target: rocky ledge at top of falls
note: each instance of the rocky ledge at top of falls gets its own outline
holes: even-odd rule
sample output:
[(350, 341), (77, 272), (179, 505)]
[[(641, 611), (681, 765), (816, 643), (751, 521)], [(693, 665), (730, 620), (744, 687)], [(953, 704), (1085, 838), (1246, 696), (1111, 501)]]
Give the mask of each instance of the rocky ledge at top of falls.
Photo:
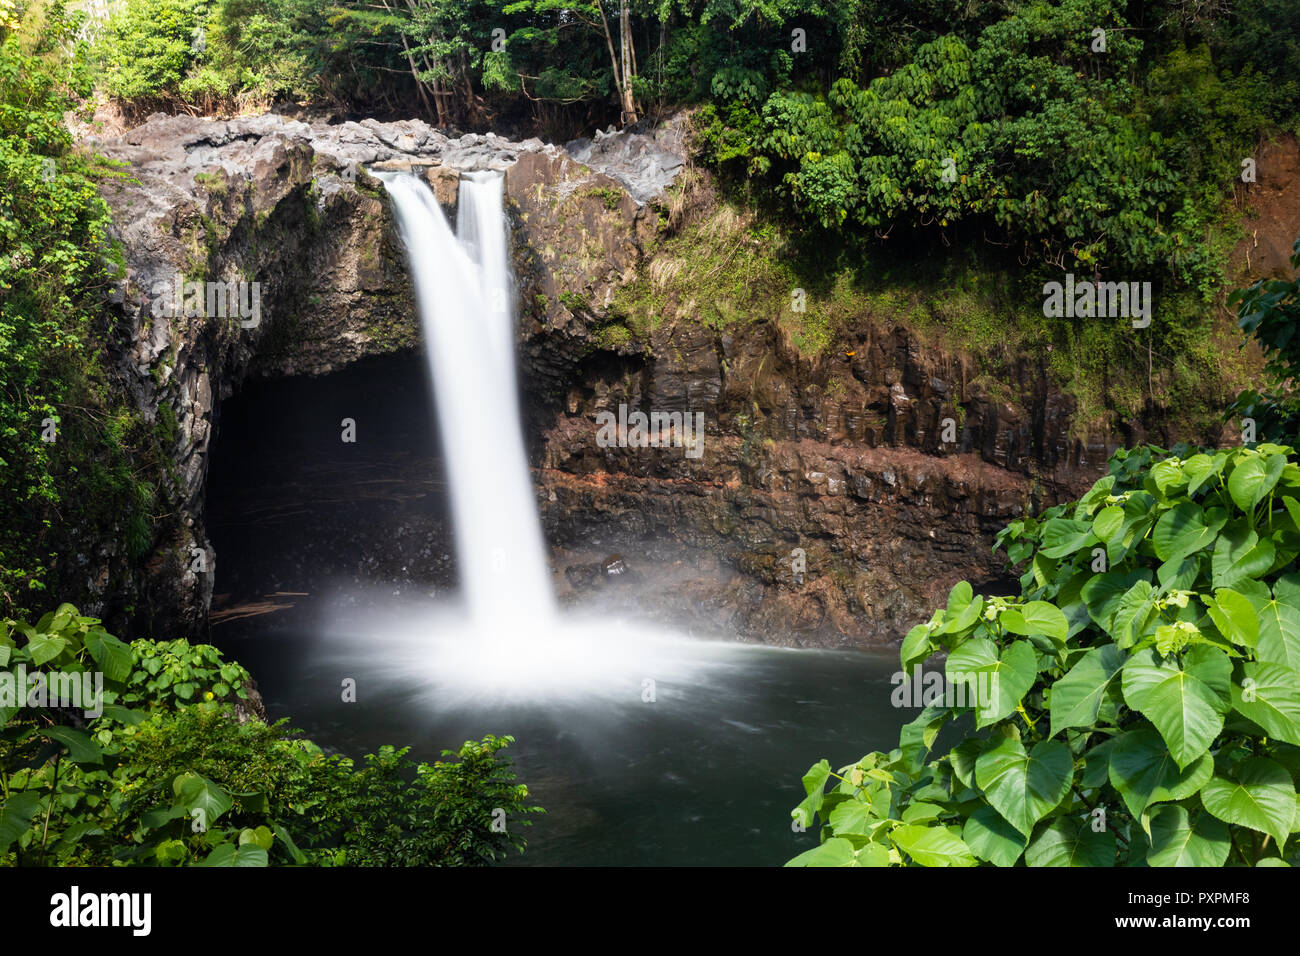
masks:
[[(967, 384), (969, 357), (920, 346), (905, 326), (881, 320), (847, 330), (843, 348), (813, 361), (799, 354), (769, 315), (721, 332), (682, 316), (657, 324), (642, 341), (610, 343), (599, 334), (616, 291), (652, 267), (662, 194), (683, 164), (681, 122), (559, 146), (479, 134), (451, 138), (421, 122), (305, 123), (273, 115), (226, 121), (160, 115), (115, 138), (87, 142), (101, 153), (129, 164), (133, 180), (105, 185), (128, 268), (116, 291), (111, 356), (147, 422), (168, 406), (176, 421), (172, 486), (176, 517), (137, 567), (110, 543), (84, 548), (85, 606), (113, 623), (134, 605), (133, 633), (204, 634), (216, 563), (203, 527), (204, 485), (221, 402), (249, 378), (328, 373), (366, 356), (418, 347), (419, 336), (405, 259), (381, 185), (367, 170), (409, 168), (425, 176), (443, 207), (453, 213), (462, 170), (504, 169), (520, 307), (520, 356), (543, 522), (562, 550), (602, 536), (632, 555), (690, 553), (701, 570), (678, 589), (680, 612), (748, 639), (790, 644), (845, 645), (896, 638), (928, 614), (957, 579), (988, 581), (1002, 571), (989, 546), (997, 529), (1025, 510), (1074, 494), (1101, 473), (1112, 436), (1070, 437), (1073, 400), (1050, 387), (1042, 360), (1023, 355), (1010, 370), (1018, 400), (1011, 403)], [(645, 410), (704, 412), (705, 436), (698, 458), (672, 448), (607, 447), (597, 441), (596, 414), (624, 405)], [(260, 320), (159, 314), (158, 295), (180, 274), (190, 280), (260, 282)], [(940, 441), (945, 416), (963, 422), (956, 442)], [(640, 605), (661, 610), (672, 601), (647, 592)], [(791, 569), (793, 553), (807, 556), (802, 576)]]

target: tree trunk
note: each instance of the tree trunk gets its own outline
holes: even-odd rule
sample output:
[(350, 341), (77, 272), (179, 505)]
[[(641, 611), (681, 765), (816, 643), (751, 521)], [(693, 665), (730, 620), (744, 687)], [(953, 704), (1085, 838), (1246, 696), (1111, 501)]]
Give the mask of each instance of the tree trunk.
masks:
[[(623, 0), (622, 11), (622, 30), (625, 54), (624, 60), (626, 87), (629, 91), (634, 89), (633, 80), (638, 73), (635, 52), (635, 41), (630, 26), (630, 17), (628, 11), (627, 0)], [(634, 112), (641, 113), (633, 95), (632, 99)]]
[(633, 81), (636, 71), (635, 63), (634, 42), (631, 32), (627, 0), (622, 0), (620, 15), (620, 30), (622, 53), (623, 77), (623, 95), (624, 111), (628, 116), (627, 123), (636, 123), (638, 113), (635, 101)]
[[(637, 118), (630, 86), (623, 82), (623, 72), (613, 45), (611, 31), (603, 10), (603, 4), (597, 0), (597, 7), (601, 16), (601, 21), (611, 61), (614, 82), (618, 93), (622, 111), (622, 117), (621, 121), (624, 126), (635, 123)], [(625, 41), (620, 27), (621, 41)]]

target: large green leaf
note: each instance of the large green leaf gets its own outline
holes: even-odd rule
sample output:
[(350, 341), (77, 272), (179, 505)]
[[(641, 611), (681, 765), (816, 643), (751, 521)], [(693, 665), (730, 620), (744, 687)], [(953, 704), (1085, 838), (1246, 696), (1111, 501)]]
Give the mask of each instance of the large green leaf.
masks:
[(1232, 662), (1222, 649), (1209, 644), (1199, 643), (1188, 647), (1183, 657), (1183, 669), (1211, 689), (1216, 695), (1221, 705), (1222, 712), (1226, 713), (1231, 707)]
[(1240, 590), (1244, 581), (1256, 579), (1265, 574), (1272, 565), (1275, 557), (1275, 547), (1270, 539), (1261, 540), (1245, 519), (1229, 523), (1216, 540), (1212, 561), (1212, 587)]
[(8, 798), (0, 809), (0, 853), (6, 852), (13, 843), (21, 837), (31, 825), (31, 821), (37, 810), (41, 794), (35, 791), (11, 791)]
[(982, 740), (974, 738), (968, 738), (951, 750), (948, 756), (948, 761), (952, 769), (954, 777), (964, 786), (972, 789), (976, 786), (974, 777), (976, 761), (985, 748)]
[(1292, 597), (1291, 589), (1280, 581), (1274, 586), (1274, 597), (1259, 610), (1259, 639), (1255, 649), (1258, 661), (1282, 665), (1300, 672), (1300, 608)]
[(1242, 594), (1231, 589), (1221, 588), (1215, 591), (1212, 599), (1202, 596), (1210, 617), (1222, 635), (1234, 644), (1250, 648), (1257, 646), (1260, 628), (1260, 620), (1251, 602)]
[(37, 633), (30, 638), (26, 648), (34, 665), (39, 667), (59, 656), (67, 646), (67, 640), (57, 634), (47, 634)]
[(1207, 752), (1184, 769), (1178, 767), (1159, 733), (1148, 726), (1126, 731), (1115, 739), (1110, 750), (1108, 777), (1134, 818), (1140, 820), (1145, 810), (1153, 804), (1184, 799), (1198, 791), (1213, 774), (1213, 758)]
[(919, 865), (928, 867), (975, 866), (976, 860), (970, 849), (963, 841), (955, 829), (941, 826), (907, 825), (895, 827), (889, 834), (895, 845), (909, 856)]
[(1150, 470), (1149, 474), (1152, 481), (1162, 495), (1167, 498), (1171, 497), (1186, 486), (1188, 479), (1184, 472), (1182, 463), (1173, 457), (1155, 464)]
[(1265, 457), (1257, 455), (1246, 455), (1239, 459), (1228, 478), (1228, 491), (1234, 502), (1244, 511), (1249, 511), (1268, 494), (1276, 484), (1286, 463), (1285, 457), (1280, 455)]
[(989, 802), (1006, 820), (1027, 837), (1032, 833), (1034, 824), (1060, 803), (1068, 793), (1073, 779), (1073, 761), (1068, 748), (1058, 741), (1043, 741), (1027, 752), (1020, 741), (1008, 738), (978, 758), (976, 765), (976, 780)]
[(1045, 827), (1024, 852), (1026, 864), (1032, 867), (1106, 867), (1115, 865), (1116, 844), (1115, 835), (1108, 830), (1094, 831), (1089, 822), (1063, 818), (1058, 818)]
[(1155, 604), (1158, 593), (1147, 581), (1137, 581), (1115, 604), (1109, 629), (1117, 645), (1122, 648), (1132, 647), (1148, 630), (1157, 615)]
[(1189, 479), (1188, 494), (1195, 494), (1204, 483), (1221, 472), (1226, 462), (1226, 455), (1219, 453), (1212, 457), (1205, 454), (1194, 455), (1185, 462), (1183, 468), (1184, 473)]
[(1097, 541), (1092, 532), (1092, 524), (1088, 521), (1054, 518), (1044, 524), (1042, 532), (1043, 545), (1038, 551), (1049, 558), (1058, 559), (1068, 556), (1088, 544)]
[(1249, 662), (1243, 665), (1243, 681), (1231, 687), (1233, 708), (1263, 729), (1270, 737), (1300, 746), (1300, 673), (1277, 664)]
[(265, 826), (260, 826), (255, 828), (244, 828), (239, 835), (238, 842), (241, 847), (251, 843), (256, 845), (267, 851), (271, 849), (274, 841), (274, 837), (270, 829)]
[(41, 734), (62, 744), (69, 749), (69, 757), (76, 763), (98, 763), (102, 760), (103, 752), (100, 746), (85, 732), (69, 727), (57, 725), (41, 729)]
[[(877, 863), (859, 863), (858, 852), (849, 840), (838, 837), (832, 837), (817, 847), (799, 854), (786, 863), (787, 867), (809, 866), (824, 867), (847, 867), (865, 865), (881, 865)], [(865, 859), (870, 860), (874, 855), (869, 853)]]
[(84, 643), (91, 656), (102, 671), (106, 679), (114, 681), (124, 681), (130, 674), (134, 665), (134, 655), (130, 646), (99, 628), (93, 628), (85, 634)]
[(1150, 845), (1145, 858), (1150, 866), (1167, 867), (1220, 867), (1225, 863), (1231, 848), (1229, 830), (1226, 824), (1207, 813), (1201, 812), (1194, 823), (1190, 822), (1187, 809), (1177, 804), (1161, 806), (1152, 817), (1150, 824)]
[(1247, 827), (1273, 836), (1280, 847), (1290, 833), (1297, 806), (1296, 794), (1291, 775), (1282, 765), (1268, 758), (1252, 757), (1239, 762), (1232, 777), (1216, 775), (1202, 787), (1201, 797), (1204, 808), (1223, 822)]
[(984, 607), (984, 601), (982, 596), (975, 596), (964, 604), (950, 597), (949, 607), (944, 623), (935, 631), (935, 635), (961, 634), (975, 625), (979, 620)]
[(1167, 511), (1160, 517), (1153, 532), (1152, 539), (1157, 556), (1167, 562), (1183, 558), (1211, 544), (1227, 518), (1223, 515), (1216, 523), (1208, 524), (1203, 520), (1204, 514), (1200, 506), (1190, 501), (1183, 501), (1174, 508)]
[(806, 827), (811, 827), (816, 814), (820, 811), (825, 797), (824, 786), (831, 773), (831, 767), (826, 759), (822, 759), (803, 776), (802, 781), (807, 796), (792, 813), (792, 817)]
[(1092, 725), (1096, 720), (1102, 696), (1124, 664), (1127, 655), (1112, 643), (1089, 649), (1066, 674), (1052, 685), (1050, 693), (1051, 736), (1055, 737), (1062, 730), (1071, 727)]
[(999, 656), (996, 644), (985, 638), (973, 638), (966, 641), (949, 655), (945, 667), (948, 680), (955, 685), (963, 686), (967, 706), (976, 706), (976, 727), (983, 727), (1001, 720), (1013, 712), (1034, 683), (1037, 675), (1037, 658), (1032, 646), (1026, 641), (1016, 641), (1006, 647)]
[(238, 846), (228, 843), (223, 843), (214, 848), (207, 858), (196, 865), (203, 867), (264, 867), (268, 865), (267, 851), (259, 846), (251, 843)]
[(1121, 529), (1123, 525), (1124, 515), (1123, 509), (1115, 504), (1100, 510), (1094, 517), (1092, 528), (1094, 535), (1103, 542), (1109, 542)]
[[(1227, 708), (1216, 689), (1199, 678), (1189, 667), (1173, 658), (1161, 659), (1154, 649), (1148, 648), (1133, 655), (1123, 668), (1122, 685), (1124, 697), (1129, 706), (1145, 715), (1160, 732), (1180, 768), (1185, 768), (1207, 750), (1223, 727), (1223, 713)], [(1208, 678), (1213, 673), (1207, 667), (1202, 669)], [(1222, 655), (1218, 648), (1207, 648)]]
[(233, 807), (233, 801), (223, 788), (205, 777), (191, 772), (177, 777), (173, 784), (173, 789), (179, 800), (192, 815), (197, 809), (201, 814), (199, 818), (206, 828), (211, 828), (218, 819)]
[(849, 834), (869, 834), (874, 825), (879, 822), (868, 803), (863, 800), (852, 797), (839, 803), (829, 813), (828, 821), (834, 833), (843, 836)]
[(1109, 631), (1117, 608), (1124, 595), (1140, 581), (1150, 582), (1151, 575), (1148, 569), (1138, 569), (1126, 572), (1112, 571), (1094, 576), (1083, 585), (1080, 594), (1091, 617), (1103, 630)]
[(963, 841), (977, 857), (1001, 867), (1012, 867), (1026, 847), (1027, 837), (1014, 827), (991, 806), (981, 806), (973, 812), (967, 820), (963, 832)]
[(926, 624), (921, 624), (912, 628), (905, 637), (900, 648), (900, 657), (902, 668), (905, 674), (910, 674), (915, 664), (924, 662), (934, 652), (934, 646), (930, 638), (931, 630)]
[(1064, 613), (1053, 604), (1043, 601), (1031, 601), (1021, 606), (1008, 609), (1000, 616), (1000, 622), (1008, 632), (1023, 635), (1043, 635), (1063, 644), (1068, 637), (1069, 623)]

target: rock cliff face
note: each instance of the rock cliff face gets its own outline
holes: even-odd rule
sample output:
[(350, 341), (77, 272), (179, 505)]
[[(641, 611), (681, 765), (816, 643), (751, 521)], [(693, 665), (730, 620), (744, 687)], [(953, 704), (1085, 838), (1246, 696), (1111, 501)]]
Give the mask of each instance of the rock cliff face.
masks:
[[(751, 640), (835, 646), (893, 639), (923, 620), (957, 580), (997, 583), (1003, 563), (990, 552), (994, 534), (1016, 516), (1077, 494), (1102, 473), (1110, 449), (1104, 437), (1090, 441), (1069, 438), (1072, 402), (1046, 385), (1046, 369), (1026, 357), (1012, 372), (1022, 384), (1023, 404), (1000, 402), (963, 382), (968, 376), (963, 358), (923, 348), (905, 328), (870, 324), (852, 331), (846, 343), (818, 360), (807, 360), (777, 332), (775, 321), (751, 323), (730, 332), (715, 332), (687, 320), (654, 329), (640, 351), (592, 350), (559, 373), (554, 330), (532, 328), (525, 348), (552, 378), (568, 383), (563, 403), (533, 415), (542, 436), (540, 480), (548, 531), (555, 540), (578, 547), (585, 536), (604, 534), (613, 548), (632, 552), (632, 541), (670, 539), (716, 555), (760, 587), (739, 587), (725, 579), (693, 586), (691, 602), (728, 607), (700, 623), (723, 624)], [(597, 416), (620, 408), (704, 413), (705, 434), (699, 448), (614, 446), (598, 440)], [(565, 330), (570, 341), (590, 341), (591, 329)], [(649, 594), (650, 611), (667, 598)]]
[[(661, 324), (639, 341), (609, 341), (600, 330), (615, 293), (654, 263), (649, 246), (661, 227), (658, 201), (681, 167), (681, 127), (671, 123), (652, 134), (611, 134), (561, 147), (475, 135), (451, 139), (421, 123), (303, 123), (271, 115), (234, 122), (158, 116), (118, 138), (89, 144), (128, 165), (132, 178), (106, 189), (126, 255), (127, 273), (116, 294), (114, 359), (144, 418), (175, 416), (174, 493), (177, 515), (126, 592), (90, 596), (100, 612), (135, 604), (138, 627), (174, 634), (204, 632), (216, 563), (202, 526), (205, 484), (221, 402), (250, 378), (329, 373), (366, 356), (419, 347), (405, 258), (381, 184), (367, 170), (409, 168), (425, 176), (451, 213), (461, 170), (504, 169), (519, 291), (521, 370), (543, 520), (557, 545), (580, 548), (591, 534), (709, 557), (683, 592), (687, 606), (721, 608), (709, 619), (746, 638), (784, 643), (854, 644), (900, 636), (962, 577), (988, 581), (1001, 569), (989, 551), (993, 533), (1015, 515), (1081, 489), (1101, 471), (1109, 439), (1068, 439), (1072, 404), (1048, 387), (1043, 366), (1027, 356), (1013, 370), (1014, 404), (966, 387), (967, 358), (921, 347), (905, 327), (867, 320), (818, 360), (805, 359), (764, 316), (724, 332), (685, 319)], [(597, 415), (620, 407), (645, 411), (703, 413), (705, 434), (696, 449), (609, 447), (597, 440)], [(183, 282), (259, 283), (259, 315), (217, 317), (169, 308), (178, 274)]]

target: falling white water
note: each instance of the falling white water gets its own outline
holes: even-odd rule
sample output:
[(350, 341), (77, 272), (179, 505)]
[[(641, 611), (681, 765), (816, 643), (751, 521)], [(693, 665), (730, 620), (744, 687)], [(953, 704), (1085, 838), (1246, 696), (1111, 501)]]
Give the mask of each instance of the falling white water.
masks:
[(450, 481), (459, 572), (466, 606), (475, 625), (488, 635), (503, 636), (503, 630), (544, 628), (555, 613), (547, 560), (522, 439), (515, 376), (511, 282), (506, 251), (507, 228), (502, 201), (502, 175), (490, 172), (462, 178), (459, 191), (458, 242), (429, 187), (412, 175), (385, 176), (385, 185), (393, 200), (408, 253), (436, 399), (439, 426)]
[[(572, 702), (598, 699), (637, 709), (657, 700), (680, 700), (689, 687), (707, 695), (719, 668), (731, 671), (760, 650), (689, 639), (618, 619), (558, 615), (520, 428), (513, 346), (513, 302), (500, 174), (464, 175), (459, 185), (458, 240), (428, 186), (412, 175), (380, 173), (395, 206), (411, 266), (433, 384), (451, 492), (458, 564), (466, 614), (406, 598), (385, 600), (361, 613), (345, 605), (330, 609), (320, 627), (352, 674), (361, 669), (375, 678), (372, 688), (420, 685), (436, 707), (488, 702)], [(358, 644), (368, 649), (359, 662)]]

